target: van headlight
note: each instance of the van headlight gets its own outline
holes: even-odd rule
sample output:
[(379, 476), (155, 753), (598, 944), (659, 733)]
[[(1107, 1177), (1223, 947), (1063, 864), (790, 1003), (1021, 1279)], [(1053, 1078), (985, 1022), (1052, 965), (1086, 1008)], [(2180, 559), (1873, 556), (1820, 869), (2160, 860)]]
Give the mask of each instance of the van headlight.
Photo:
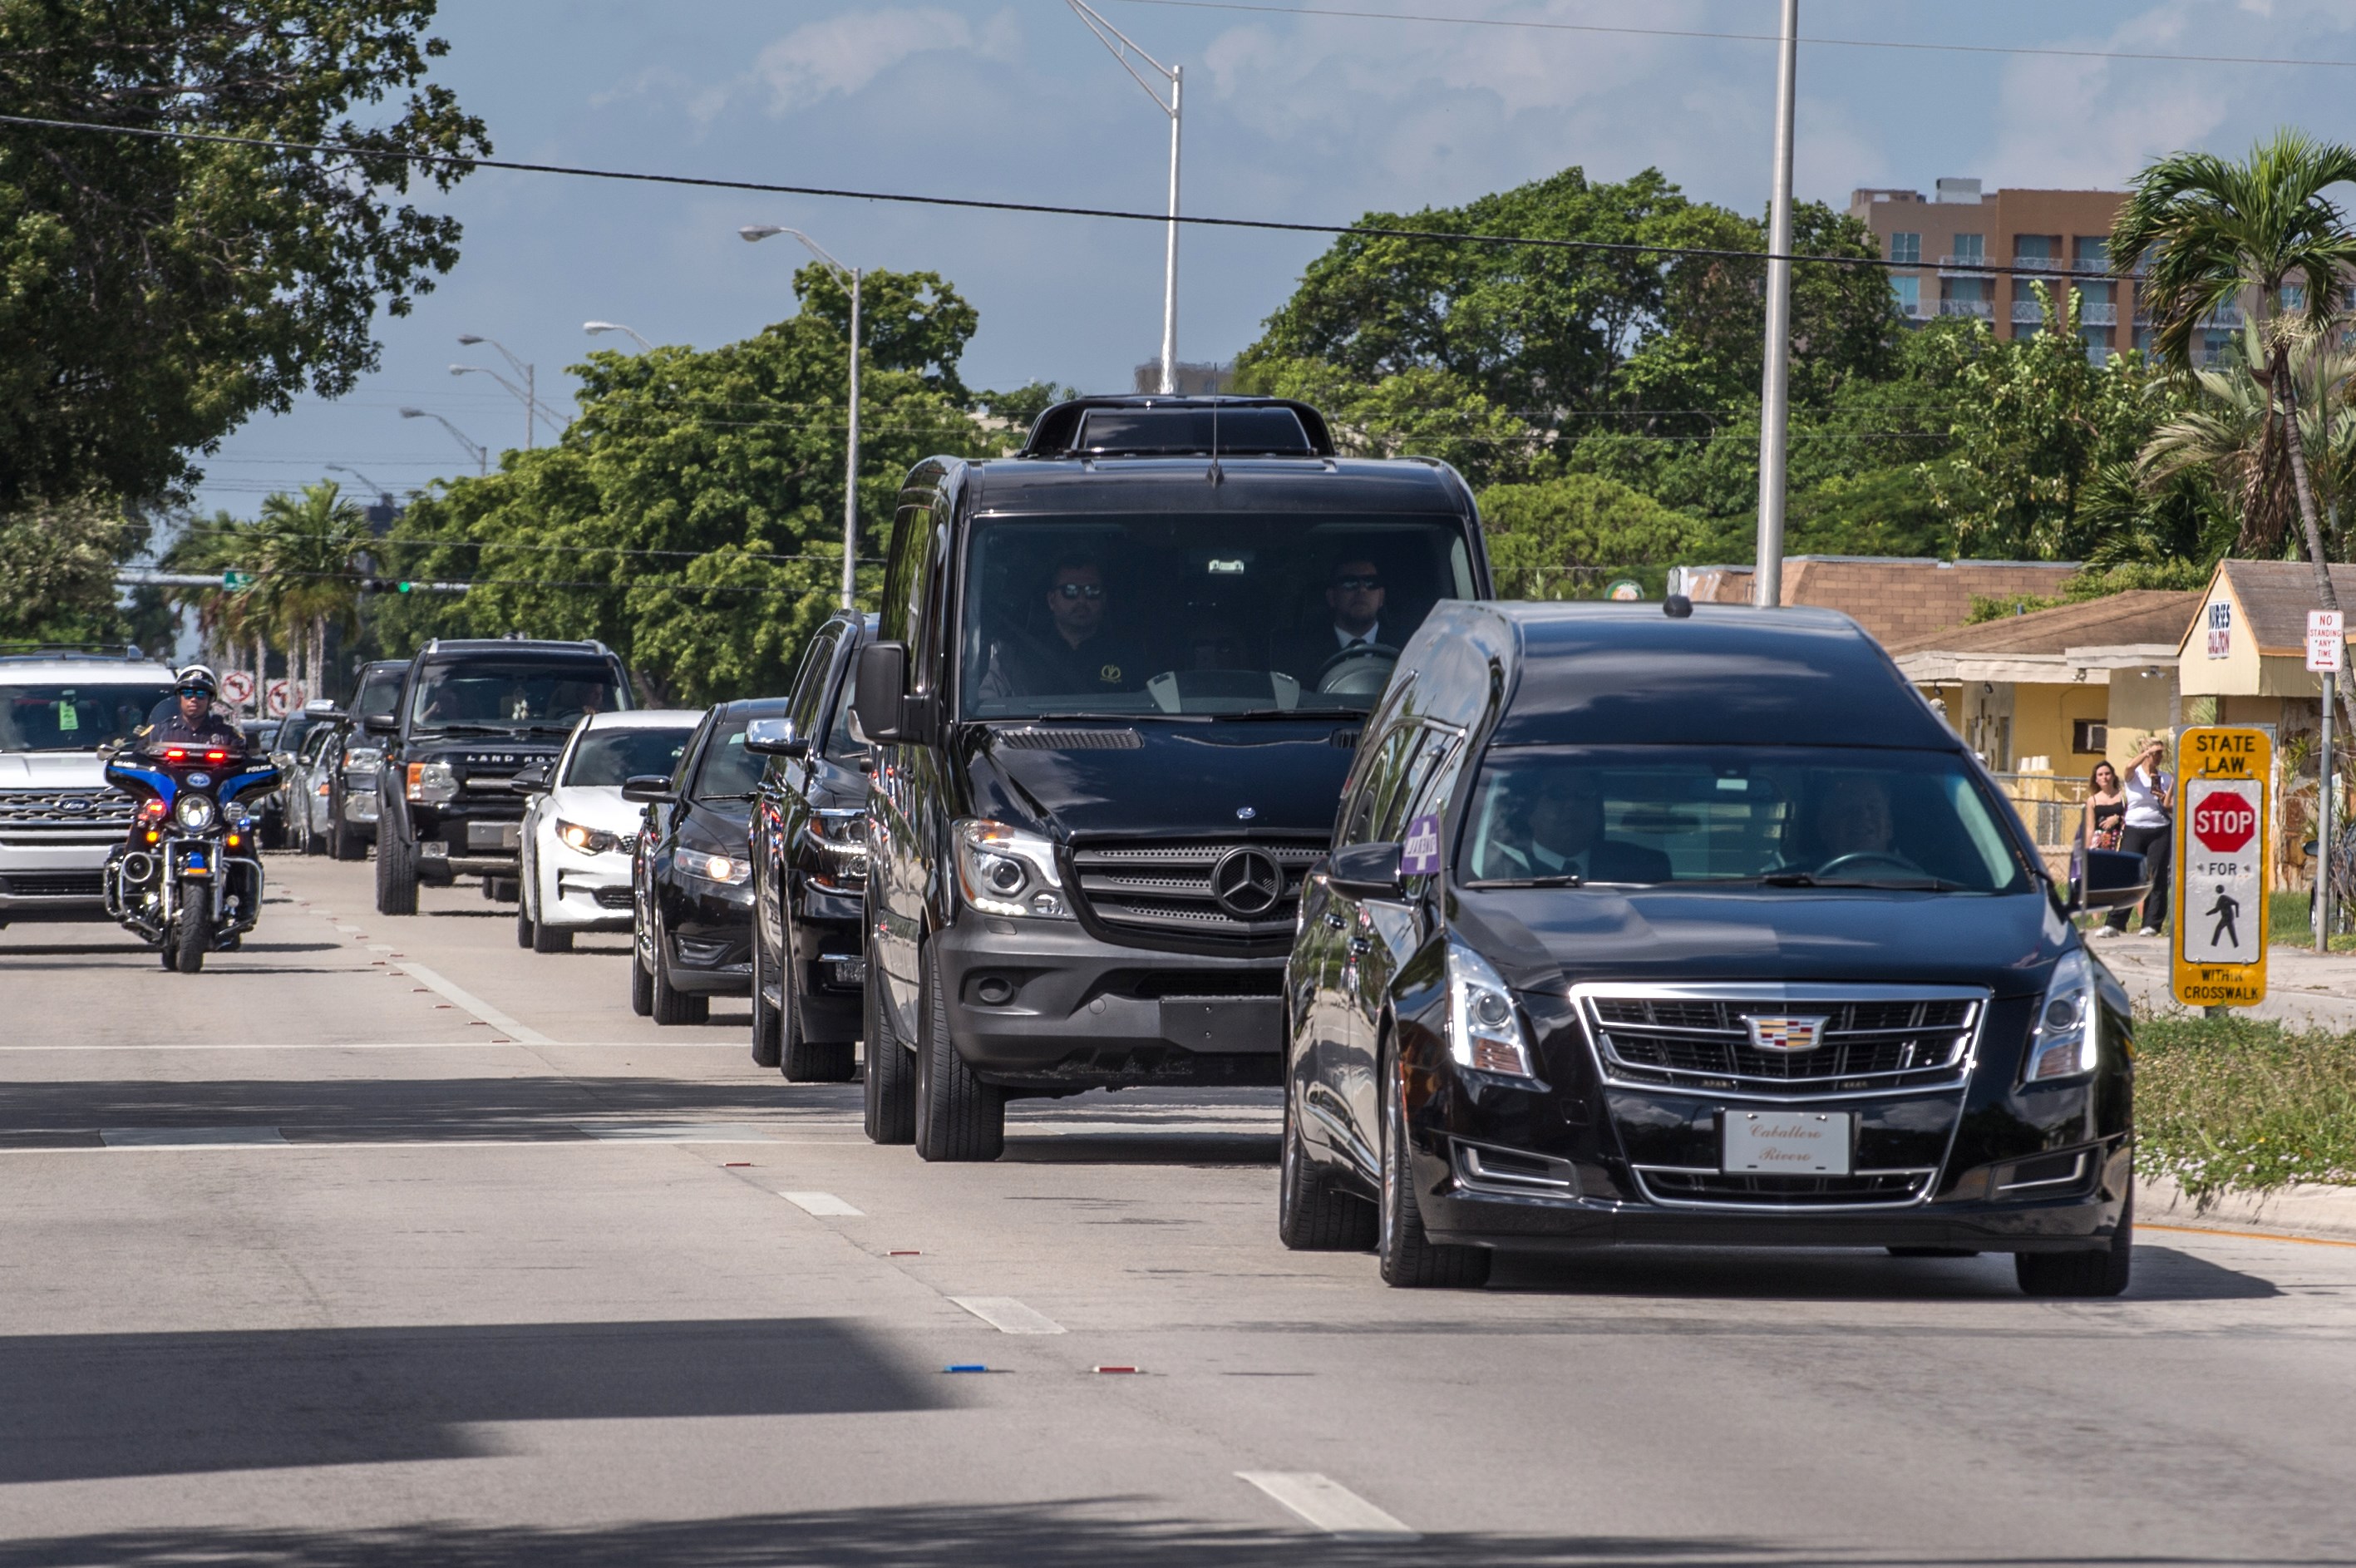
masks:
[(982, 913), (1012, 917), (1069, 918), (1053, 843), (1042, 836), (988, 819), (961, 819), (953, 823), (954, 857), (961, 892), (969, 905)]
[(178, 799), (173, 810), (174, 818), (178, 826), (190, 832), (204, 832), (213, 825), (219, 814), (214, 800), (201, 794), (184, 793)]
[(439, 804), (456, 799), (459, 791), (459, 783), (454, 768), (446, 761), (409, 763), (406, 773), (406, 799), (412, 802)]
[(1451, 940), (1447, 950), (1449, 993), (1449, 1044), (1451, 1058), (1460, 1065), (1485, 1073), (1532, 1079), (1537, 1077), (1520, 1015), (1507, 986), (1488, 961), (1468, 947)]
[(2083, 950), (2072, 950), (2057, 963), (2044, 997), (2040, 1000), (2025, 1061), (2023, 1079), (2027, 1083), (2051, 1082), (2093, 1073), (2098, 1062), (2100, 1011), (2094, 964)]

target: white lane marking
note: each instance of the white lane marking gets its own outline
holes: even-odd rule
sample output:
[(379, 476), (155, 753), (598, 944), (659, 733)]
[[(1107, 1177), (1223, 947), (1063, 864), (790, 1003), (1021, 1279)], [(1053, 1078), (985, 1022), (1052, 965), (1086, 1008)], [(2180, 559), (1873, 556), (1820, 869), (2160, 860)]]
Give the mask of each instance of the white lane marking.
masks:
[(1401, 1521), (1320, 1473), (1236, 1472), (1238, 1477), (1313, 1527), (1342, 1540), (1414, 1540), (1421, 1537)]
[[(494, 1045), (514, 1045), (521, 1043), (503, 1037), (497, 1041), (480, 1039), (455, 1042), (410, 1042), (317, 1040), (295, 1043), (250, 1042), (167, 1042), (69, 1045), (29, 1045), (0, 1043), (0, 1055), (28, 1053), (119, 1052), (305, 1051), (362, 1050), (479, 1050)], [(622, 1049), (652, 1051), (724, 1050), (732, 1059), (743, 1054), (740, 1045), (707, 1045), (696, 1042), (550, 1042), (545, 1043), (561, 1049)], [(862, 1121), (836, 1121), (825, 1125), (864, 1126)]]
[(813, 1216), (825, 1217), (863, 1217), (863, 1212), (833, 1194), (823, 1192), (801, 1192), (781, 1191), (778, 1195)]
[[(84, 1144), (37, 1146), (0, 1146), (0, 1160), (19, 1156), (48, 1156), (112, 1153), (267, 1148), (346, 1154), (361, 1151), (415, 1149), (458, 1151), (484, 1149), (603, 1149), (626, 1141), (554, 1138), (532, 1139), (485, 1139), (460, 1137), (442, 1139), (359, 1139), (307, 1138), (298, 1141), (281, 1138), (265, 1142), (226, 1144), (134, 1144), (99, 1148)], [(756, 1141), (770, 1145), (844, 1148), (867, 1147), (862, 1137), (833, 1139), (772, 1139)], [(276, 1129), (253, 1129), (258, 1135)]]
[(577, 1130), (593, 1139), (609, 1142), (720, 1143), (755, 1143), (770, 1141), (771, 1129), (758, 1124), (732, 1123), (616, 1123), (612, 1124), (574, 1124)]
[(1015, 1298), (996, 1296), (954, 1296), (948, 1298), (954, 1304), (1008, 1335), (1055, 1335), (1066, 1332), (1063, 1326)]
[(243, 1126), (236, 1127), (123, 1127), (101, 1129), (102, 1141), (110, 1148), (167, 1148), (278, 1145), (287, 1143), (277, 1128), (271, 1126)]
[(519, 1023), (422, 964), (404, 961), (393, 966), (519, 1044), (542, 1046), (557, 1044), (553, 1039)]

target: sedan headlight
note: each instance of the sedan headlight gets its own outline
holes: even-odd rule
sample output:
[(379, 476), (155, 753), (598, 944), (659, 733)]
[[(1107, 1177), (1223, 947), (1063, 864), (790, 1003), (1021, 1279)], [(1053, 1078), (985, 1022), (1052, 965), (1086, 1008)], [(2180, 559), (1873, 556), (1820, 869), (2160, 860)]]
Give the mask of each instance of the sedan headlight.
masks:
[(739, 885), (749, 879), (751, 873), (750, 862), (742, 857), (697, 850), (683, 850), (676, 856), (676, 864), (684, 874), (695, 878), (724, 886)]
[(459, 782), (454, 769), (447, 762), (432, 761), (408, 764), (406, 774), (406, 799), (412, 802), (434, 804), (444, 803), (455, 799), (459, 792)]
[(1461, 1065), (1481, 1072), (1533, 1079), (1537, 1077), (1527, 1038), (1509, 989), (1488, 961), (1470, 948), (1451, 940), (1446, 952), (1449, 990), (1449, 1042), (1451, 1058)]
[(626, 843), (619, 836), (605, 830), (557, 818), (554, 823), (555, 833), (560, 842), (569, 848), (584, 854), (595, 854), (607, 853), (624, 848)]
[(2066, 1079), (2094, 1072), (2098, 1061), (2100, 1012), (2094, 964), (2083, 950), (2072, 950), (2057, 963), (2045, 995), (2040, 1001), (2025, 1062), (2023, 1081), (2032, 1083)]
[(218, 819), (219, 813), (215, 802), (208, 796), (186, 792), (179, 797), (173, 810), (174, 820), (182, 829), (193, 832), (202, 832), (210, 829)]
[(965, 901), (980, 913), (1003, 916), (1058, 918), (1069, 918), (1053, 843), (1044, 837), (988, 819), (960, 819), (953, 824), (955, 865)]

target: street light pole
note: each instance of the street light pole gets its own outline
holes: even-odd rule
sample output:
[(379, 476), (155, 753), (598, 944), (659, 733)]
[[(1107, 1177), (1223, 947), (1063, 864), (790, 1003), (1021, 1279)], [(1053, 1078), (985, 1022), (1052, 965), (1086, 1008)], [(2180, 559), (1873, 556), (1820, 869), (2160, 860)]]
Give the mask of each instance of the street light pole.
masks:
[(443, 425), (478, 463), (478, 475), (487, 477), (487, 448), (474, 442), (444, 417), (432, 412), (412, 407), (402, 407), (398, 412), (402, 419), (431, 418)]
[(1783, 0), (1772, 199), (1766, 285), (1764, 364), (1761, 420), (1759, 502), (1753, 603), (1768, 608), (1781, 605), (1781, 558), (1783, 552), (1788, 424), (1788, 371), (1793, 232), (1793, 177), (1798, 0)]
[[(1066, 0), (1069, 6), (1171, 120), (1171, 145), (1165, 258), (1164, 315), (1160, 391), (1166, 396), (1177, 392), (1175, 329), (1181, 136), (1183, 123), (1183, 68), (1163, 66), (1082, 0)], [(1130, 62), (1132, 55), (1169, 85), (1168, 99)]]
[(856, 596), (856, 546), (858, 529), (857, 482), (860, 440), (860, 361), (862, 270), (845, 267), (801, 231), (780, 225), (744, 225), (738, 230), (741, 239), (753, 243), (779, 233), (793, 236), (848, 288), (851, 309), (848, 348), (849, 366), (847, 441), (841, 603), (845, 609), (854, 607)]
[(627, 326), (620, 323), (593, 320), (584, 323), (584, 331), (591, 336), (610, 332), (621, 332), (635, 340), (644, 351), (651, 351), (655, 346), (642, 335)]
[[(536, 366), (522, 360), (497, 340), (477, 334), (463, 334), (456, 339), (463, 345), (488, 344), (505, 358), (525, 384), (520, 391), (490, 371), (478, 372), (491, 374), (524, 403), (527, 413), (527, 447), (530, 450), (536, 444), (535, 417), (541, 410), (536, 392)], [(452, 374), (457, 374), (475, 368), (452, 366)], [(551, 413), (552, 424), (562, 423)]]

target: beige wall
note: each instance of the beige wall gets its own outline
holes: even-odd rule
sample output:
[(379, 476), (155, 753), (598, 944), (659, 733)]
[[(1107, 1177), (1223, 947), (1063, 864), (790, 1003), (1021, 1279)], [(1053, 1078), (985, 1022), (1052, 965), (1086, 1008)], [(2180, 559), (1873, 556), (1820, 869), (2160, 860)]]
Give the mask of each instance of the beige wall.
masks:
[[(2179, 661), (2179, 685), (2187, 696), (2241, 694), (2254, 694), (2263, 690), (2262, 660), (2252, 626), (2233, 594), (2228, 578), (2221, 571), (2213, 579), (2182, 647)], [(2220, 629), (2227, 653), (2222, 658), (2211, 656), (2212, 614), (2222, 606), (2231, 623)]]
[(2091, 769), (2097, 757), (2074, 752), (2072, 744), (2077, 720), (2108, 721), (2108, 691), (2105, 685), (2091, 683), (2018, 684), (2013, 687), (2013, 768), (2025, 767), (2023, 758), (2046, 757), (2046, 769), (2061, 777), (2082, 776)]
[(2145, 677), (2135, 668), (2112, 671), (2108, 694), (2108, 728), (2106, 756), (2123, 774), (2146, 739), (2154, 735), (2169, 736), (2172, 731), (2171, 716), (2173, 683), (2164, 677)]

